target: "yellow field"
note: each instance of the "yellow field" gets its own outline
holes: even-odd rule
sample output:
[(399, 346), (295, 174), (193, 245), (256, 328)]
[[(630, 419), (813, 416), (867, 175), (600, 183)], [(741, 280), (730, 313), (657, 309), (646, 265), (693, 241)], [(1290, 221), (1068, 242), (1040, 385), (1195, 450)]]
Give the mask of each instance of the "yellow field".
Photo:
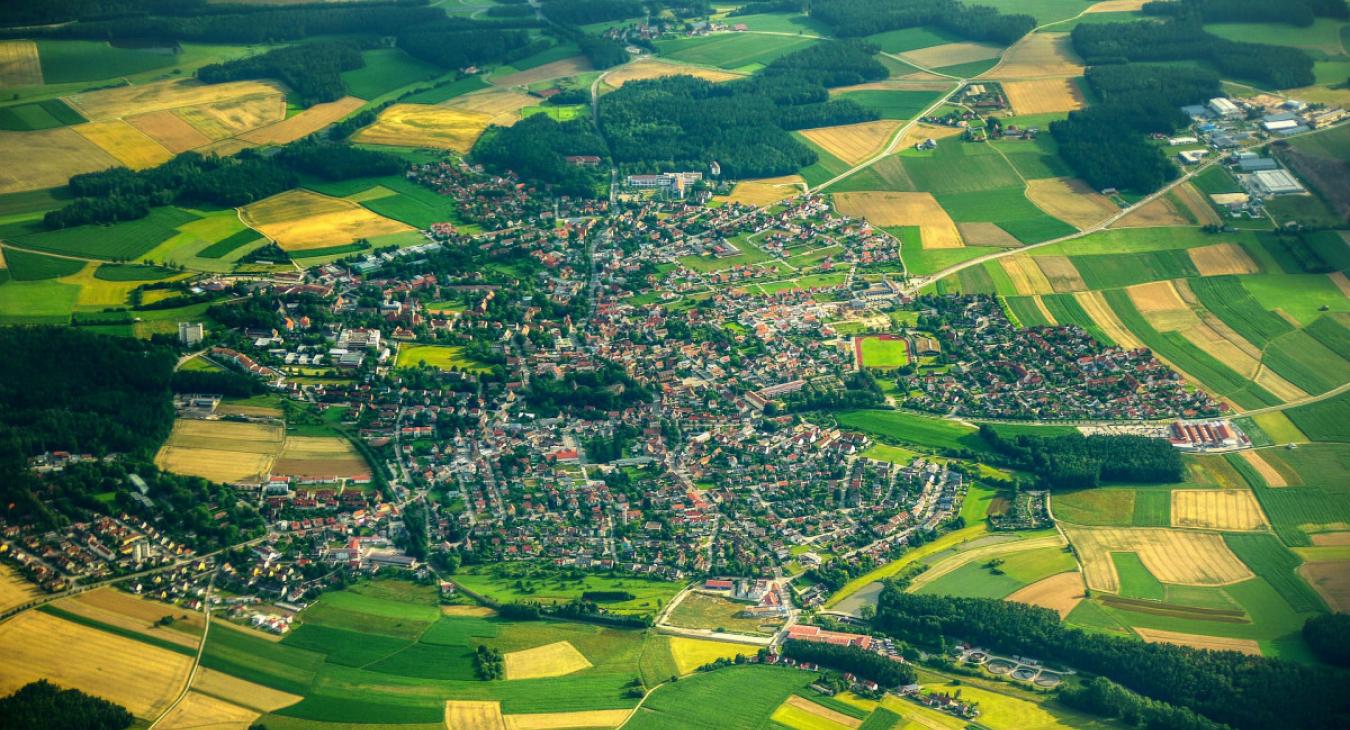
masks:
[(1137, 628), (1133, 629), (1148, 643), (1165, 643), (1217, 651), (1234, 651), (1253, 656), (1261, 656), (1259, 644), (1254, 640), (1200, 635), (1154, 629)]
[(959, 128), (924, 124), (920, 123), (912, 126), (900, 139), (897, 143), (895, 149), (899, 150), (911, 148), (927, 139), (940, 140), (961, 135), (964, 131)]
[(284, 249), (290, 251), (338, 246), (351, 243), (360, 239), (414, 230), (403, 223), (382, 217), (351, 201), (326, 196), (307, 190), (298, 189), (288, 191), (249, 205), (241, 209), (241, 219), (246, 224), (274, 240)]
[(1099, 291), (1079, 291), (1074, 293), (1075, 300), (1110, 339), (1122, 348), (1135, 349), (1143, 347), (1142, 343), (1119, 319)]
[(453, 700), (446, 702), (445, 713), (445, 725), (448, 730), (505, 730), (505, 724), (500, 708), (500, 701), (473, 701)]
[(1223, 222), (1220, 216), (1208, 202), (1205, 196), (1189, 181), (1173, 187), (1173, 195), (1194, 217), (1200, 225), (1211, 224), (1218, 225)]
[(1350, 297), (1350, 279), (1342, 272), (1333, 272), (1328, 275), (1332, 282), (1341, 292), (1345, 296)]
[(1148, 0), (1104, 0), (1101, 2), (1095, 3), (1083, 12), (1087, 13), (1110, 12), (1131, 12), (1140, 10)]
[(1003, 87), (1014, 114), (1021, 115), (1063, 112), (1083, 109), (1084, 103), (1082, 92), (1072, 79), (1064, 78), (1005, 82)]
[[(54, 606), (68, 612), (122, 629), (194, 649), (198, 646), (203, 621), (201, 614), (179, 607), (141, 598), (109, 588), (103, 588), (56, 601)], [(156, 622), (166, 616), (172, 616), (175, 620), (171, 627), (159, 627)]]
[(573, 728), (615, 728), (623, 724), (633, 712), (630, 710), (594, 710), (570, 712), (518, 714), (504, 716), (506, 730), (565, 730)]
[(904, 192), (854, 192), (834, 194), (834, 202), (839, 212), (845, 215), (864, 218), (874, 225), (884, 227), (903, 225), (919, 225), (923, 249), (959, 248), (963, 246), (958, 230), (949, 215), (937, 202), (930, 193)]
[(1241, 246), (1230, 243), (1220, 243), (1186, 250), (1198, 272), (1203, 276), (1215, 276), (1231, 274), (1244, 274), (1259, 273), (1260, 269)]
[(39, 85), (43, 83), (43, 78), (37, 46), (32, 40), (15, 40), (11, 41), (0, 41), (0, 88), (6, 88), (29, 85)]
[(77, 132), (117, 159), (128, 168), (138, 170), (156, 166), (173, 158), (173, 153), (138, 129), (122, 120), (108, 120), (71, 127)]
[(285, 118), (286, 104), (283, 96), (271, 93), (260, 93), (224, 101), (190, 106), (174, 110), (176, 114), (201, 133), (218, 144), (211, 148), (224, 155), (220, 145), (230, 145), (240, 148), (247, 145), (241, 140), (232, 139), (237, 135), (280, 122)]
[(645, 80), (677, 75), (688, 75), (714, 82), (720, 82), (743, 78), (742, 75), (720, 70), (677, 64), (654, 58), (644, 57), (614, 69), (604, 75), (603, 80), (606, 85), (617, 88), (630, 81)]
[(1062, 619), (1068, 615), (1085, 596), (1082, 573), (1075, 571), (1050, 576), (1022, 588), (1005, 598), (1006, 601), (1018, 602), (1051, 609), (1057, 611)]
[(1185, 490), (1172, 490), (1171, 497), (1171, 524), (1176, 527), (1189, 527), (1228, 530), (1263, 530), (1268, 524), (1253, 494), (1246, 490)]
[(228, 105), (245, 99), (257, 97), (284, 97), (284, 88), (271, 82), (243, 81), (214, 84), (205, 84), (193, 79), (178, 79), (137, 85), (111, 88), (72, 95), (65, 99), (88, 119), (97, 120), (122, 118), (156, 111), (212, 104)]
[(0, 663), (0, 695), (9, 695), (24, 684), (44, 678), (59, 686), (76, 688), (124, 706), (137, 717), (152, 718), (163, 712), (180, 692), (194, 661), (189, 657), (135, 640), (120, 637), (36, 611), (26, 611), (0, 625), (0, 646), (4, 647), (5, 660)]
[(4, 255), (3, 248), (0, 248), (0, 270), (3, 270), (7, 268), (7, 264), (6, 264)]
[(24, 604), (33, 599), (43, 595), (41, 590), (8, 565), (0, 564), (0, 612)]
[(1028, 181), (1026, 194), (1031, 201), (1048, 214), (1079, 228), (1086, 228), (1098, 223), (1119, 211), (1118, 206), (1108, 198), (1094, 191), (1082, 180), (1075, 178), (1049, 178)]
[(261, 478), (269, 472), (283, 445), (284, 431), (278, 426), (239, 422), (181, 419), (176, 422), (169, 438), (156, 456), (156, 463), (160, 468), (177, 473), (198, 476), (217, 482), (229, 482)]
[(1006, 257), (998, 260), (1001, 266), (1007, 274), (1015, 287), (1017, 294), (1025, 295), (1053, 293), (1055, 291), (1050, 281), (1032, 257), (1019, 255)]
[(1257, 451), (1249, 450), (1241, 452), (1241, 456), (1259, 475), (1268, 487), (1283, 487), (1289, 486), (1283, 475)]
[(1343, 561), (1311, 561), (1299, 566), (1299, 572), (1326, 601), (1333, 611), (1350, 612), (1350, 563)]
[(1119, 581), (1110, 552), (1135, 552), (1148, 570), (1161, 582), (1190, 585), (1226, 585), (1252, 578), (1253, 574), (1230, 550), (1219, 534), (1164, 528), (1092, 528), (1066, 525), (1063, 529), (1077, 550), (1087, 584), (1091, 589), (1115, 592), (1119, 590)]
[(507, 680), (529, 679), (561, 676), (585, 669), (590, 668), (591, 664), (570, 642), (562, 641), (520, 651), (505, 653), (504, 658), (505, 675)]
[(447, 149), (462, 153), (468, 152), (481, 134), (493, 122), (490, 115), (435, 106), (399, 104), (390, 107), (380, 114), (375, 123), (359, 131), (353, 139), (360, 142), (398, 146)]
[(1258, 415), (1253, 418), (1257, 425), (1269, 435), (1276, 444), (1297, 443), (1305, 443), (1309, 440), (1283, 412), (1272, 412)]
[(859, 164), (882, 150), (893, 133), (901, 126), (901, 122), (881, 120), (869, 122), (804, 130), (800, 133), (814, 143), (841, 160), (852, 165)]
[(751, 206), (761, 207), (774, 204), (788, 198), (793, 197), (803, 192), (806, 186), (805, 181), (799, 176), (793, 175), (776, 178), (768, 178), (738, 182), (734, 187), (731, 194), (726, 196), (717, 196), (716, 199)]
[(351, 96), (347, 96), (335, 101), (317, 104), (287, 119), (239, 135), (240, 139), (260, 145), (273, 144), (287, 144), (319, 131), (338, 121), (363, 105), (363, 100)]
[[(1135, 307), (1143, 314), (1153, 314), (1173, 312), (1190, 313), (1172, 281), (1159, 281), (1131, 286), (1127, 291)], [(1149, 321), (1157, 326), (1161, 326), (1163, 320)]]
[(1054, 255), (1032, 257), (1034, 261), (1048, 279), (1055, 292), (1062, 292), (1083, 291), (1089, 289), (1070, 258), (1066, 256)]
[(369, 478), (371, 469), (346, 439), (338, 437), (306, 437), (292, 436), (287, 438), (281, 452), (272, 467), (272, 474), (302, 478)]
[(185, 696), (182, 701), (161, 719), (157, 726), (170, 730), (239, 730), (249, 727), (262, 713), (203, 694), (193, 691)]
[(836, 728), (857, 728), (862, 724), (862, 720), (815, 703), (799, 695), (792, 695), (776, 709), (770, 719), (776, 722), (800, 730), (826, 730)]
[(71, 175), (98, 171), (118, 166), (120, 162), (70, 128), (58, 128), (46, 130), (22, 132), (0, 131), (0, 194), (66, 185)]
[(1010, 248), (1021, 247), (1021, 242), (996, 224), (984, 222), (976, 222), (974, 223), (957, 223), (956, 226), (961, 237), (967, 246), (984, 246)]
[(577, 75), (592, 70), (594, 66), (583, 56), (574, 56), (538, 66), (533, 68), (504, 76), (491, 78), (491, 83), (497, 86), (509, 87), (514, 86), (526, 86), (537, 82)]
[(900, 58), (914, 65), (924, 68), (937, 68), (973, 62), (997, 57), (1002, 49), (992, 45), (969, 42), (959, 42), (938, 45), (910, 51), (900, 54)]
[(127, 122), (175, 154), (209, 144), (212, 140), (172, 111), (164, 110), (127, 118)]
[(237, 678), (231, 675), (204, 667), (199, 667), (191, 688), (235, 704), (262, 712), (272, 712), (300, 701), (302, 697)]
[(985, 74), (982, 78), (1011, 80), (1018, 79), (1042, 79), (1048, 77), (1060, 77), (1081, 76), (1085, 69), (1072, 49), (1068, 33), (1051, 33), (1041, 32), (1029, 34), (1008, 49), (1001, 64)]
[(469, 605), (443, 605), (440, 607), (442, 615), (447, 616), (474, 617), (490, 617), (497, 614), (494, 610), (485, 606)]
[(1190, 225), (1190, 221), (1179, 213), (1170, 200), (1165, 196), (1161, 196), (1132, 210), (1109, 227), (1114, 228), (1143, 227), (1162, 227)]
[(670, 638), (670, 650), (680, 674), (687, 674), (694, 671), (699, 667), (722, 658), (732, 659), (738, 654), (752, 656), (757, 651), (756, 647), (732, 643), (683, 637), (674, 636)]

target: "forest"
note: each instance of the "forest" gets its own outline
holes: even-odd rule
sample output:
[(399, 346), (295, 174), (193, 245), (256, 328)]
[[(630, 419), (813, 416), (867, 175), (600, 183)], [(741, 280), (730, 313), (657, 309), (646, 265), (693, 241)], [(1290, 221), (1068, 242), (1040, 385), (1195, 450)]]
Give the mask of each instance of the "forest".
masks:
[(1177, 451), (1167, 440), (1133, 435), (1103, 435), (1085, 436), (1075, 433), (1052, 437), (1025, 435), (1006, 437), (988, 424), (980, 426), (980, 436), (1015, 466), (1035, 472), (1041, 488), (1058, 489), (1096, 487), (1105, 481), (1139, 483), (1173, 483), (1184, 479), (1184, 465)]
[(474, 65), (497, 61), (510, 62), (547, 48), (552, 43), (547, 39), (531, 40), (528, 32), (520, 28), (476, 28), (462, 24), (443, 22), (401, 30), (397, 38), (397, 46), (412, 56), (448, 69), (459, 69)]
[(608, 178), (608, 167), (586, 167), (569, 164), (565, 157), (580, 155), (594, 155), (604, 160), (609, 156), (605, 143), (595, 132), (588, 118), (581, 118), (560, 122), (545, 114), (535, 114), (509, 127), (491, 126), (479, 139), (472, 152), (472, 159), (494, 169), (508, 169), (526, 178), (540, 181), (554, 186), (559, 193), (589, 197), (595, 197), (600, 184)]
[(1104, 677), (1099, 676), (1083, 682), (1078, 686), (1061, 689), (1057, 697), (1059, 701), (1071, 707), (1109, 718), (1120, 719), (1130, 726), (1142, 725), (1148, 728), (1165, 728), (1169, 730), (1221, 730), (1229, 726), (1208, 719), (1187, 708), (1177, 707), (1136, 693)]
[(1350, 722), (1350, 696), (1343, 691), (1344, 678), (1341, 672), (1236, 652), (1209, 651), (1163, 643), (1152, 643), (1065, 627), (1055, 610), (993, 599), (908, 594), (889, 584), (880, 595), (874, 626), (906, 641), (929, 646), (957, 639), (975, 642), (998, 652), (1032, 656), (1044, 661), (1062, 662), (1075, 669), (1098, 674), (1148, 698), (1187, 709), (1240, 730), (1279, 730), (1294, 727), (1312, 730), (1343, 728)]
[(1300, 27), (1311, 26), (1318, 16), (1346, 19), (1350, 13), (1344, 0), (1289, 0), (1278, 3), (1271, 3), (1264, 0), (1157, 0), (1144, 4), (1142, 10), (1145, 14), (1170, 17), (1195, 16), (1206, 22), (1268, 22), (1285, 23)]
[(985, 41), (1007, 45), (1031, 31), (1036, 25), (1035, 18), (1025, 14), (1004, 14), (991, 7), (965, 4), (956, 0), (814, 0), (810, 10), (811, 16), (828, 24), (842, 37), (859, 37), (896, 29), (933, 25), (973, 41)]
[(542, 5), (542, 13), (549, 19), (563, 25), (576, 26), (613, 20), (643, 16), (645, 12), (643, 5), (637, 0), (546, 0)]
[(1324, 662), (1337, 666), (1350, 668), (1350, 614), (1336, 613), (1321, 615), (1308, 620), (1303, 628), (1303, 635), (1313, 652)]
[(843, 672), (849, 672), (876, 682), (883, 687), (894, 688), (915, 682), (916, 674), (912, 667), (870, 651), (851, 646), (843, 646), (799, 640), (787, 640), (782, 645), (782, 656), (796, 660), (813, 663)]
[(204, 66), (197, 71), (197, 78), (206, 83), (211, 84), (240, 80), (270, 78), (283, 82), (295, 92), (294, 100), (303, 107), (339, 99), (347, 93), (341, 77), (341, 72), (362, 68), (365, 63), (356, 45), (346, 42), (316, 42), (276, 49), (256, 56)]
[(76, 689), (63, 689), (43, 679), (25, 685), (6, 697), (0, 698), (0, 718), (7, 727), (35, 730), (122, 730), (133, 725), (135, 718), (126, 708)]

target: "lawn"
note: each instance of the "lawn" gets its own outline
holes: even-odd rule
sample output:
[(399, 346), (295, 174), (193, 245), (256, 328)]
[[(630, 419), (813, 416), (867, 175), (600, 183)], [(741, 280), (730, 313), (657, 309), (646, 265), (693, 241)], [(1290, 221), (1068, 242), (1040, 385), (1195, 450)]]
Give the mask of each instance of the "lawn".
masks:
[(901, 367), (909, 363), (909, 358), (907, 345), (905, 340), (898, 338), (866, 337), (861, 340), (860, 347), (863, 367), (888, 369)]
[(949, 420), (898, 411), (868, 410), (856, 410), (839, 413), (838, 420), (841, 426), (871, 433), (889, 440), (940, 450), (955, 450), (964, 449), (987, 450), (987, 446), (978, 435), (978, 430), (973, 427)]
[(471, 372), (488, 372), (489, 367), (463, 356), (463, 348), (458, 346), (450, 346), (405, 344), (400, 346), (395, 367), (399, 369), (409, 369), (418, 367), (424, 364), (444, 371), (459, 370)]
[(133, 259), (141, 256), (175, 235), (179, 226), (197, 220), (200, 216), (182, 209), (167, 206), (153, 208), (148, 216), (137, 220), (109, 225), (88, 225), (51, 231), (43, 230), (40, 224), (20, 227), (9, 226), (4, 239), (26, 248), (82, 257), (108, 259)]
[(530, 566), (500, 565), (462, 570), (453, 577), (455, 582), (476, 593), (501, 602), (509, 602), (522, 600), (552, 604), (578, 600), (585, 591), (624, 591), (635, 596), (630, 600), (603, 603), (604, 608), (613, 612), (634, 615), (649, 615), (654, 613), (680, 591), (683, 585), (673, 582), (647, 579), (634, 576), (591, 574), (572, 575)]

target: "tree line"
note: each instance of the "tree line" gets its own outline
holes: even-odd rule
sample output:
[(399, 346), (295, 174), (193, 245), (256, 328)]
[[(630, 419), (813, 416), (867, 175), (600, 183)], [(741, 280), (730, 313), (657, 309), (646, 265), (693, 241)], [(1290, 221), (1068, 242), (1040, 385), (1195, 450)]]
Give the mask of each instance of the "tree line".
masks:
[(781, 645), (782, 656), (801, 662), (809, 662), (844, 672), (850, 672), (860, 677), (871, 680), (884, 687), (893, 688), (913, 683), (917, 676), (913, 668), (907, 664), (895, 661), (871, 651), (852, 646), (845, 646), (790, 639)]
[(25, 685), (6, 697), (0, 698), (0, 721), (7, 727), (35, 730), (123, 730), (135, 724), (135, 718), (125, 707), (75, 689), (63, 689), (42, 679)]
[(643, 4), (637, 0), (546, 0), (541, 5), (541, 11), (546, 18), (564, 25), (575, 26), (641, 16), (645, 14)]
[(221, 63), (209, 64), (197, 70), (197, 78), (205, 83), (212, 84), (239, 80), (268, 78), (280, 80), (295, 92), (294, 100), (306, 107), (317, 103), (330, 102), (345, 96), (347, 92), (341, 76), (342, 72), (362, 68), (365, 64), (359, 48), (348, 42), (317, 42), (280, 48), (258, 55)]
[(1051, 489), (1095, 487), (1106, 481), (1144, 483), (1173, 483), (1182, 481), (1185, 475), (1184, 464), (1177, 450), (1165, 439), (1128, 435), (1102, 435), (1086, 436), (1074, 433), (1051, 437), (1027, 435), (1005, 436), (995, 428), (985, 424), (980, 427), (979, 435), (1014, 466), (1032, 471), (1036, 474), (1041, 487)]
[(1279, 3), (1271, 3), (1264, 0), (1157, 0), (1144, 4), (1142, 10), (1145, 14), (1172, 17), (1195, 15), (1207, 22), (1264, 22), (1285, 23), (1299, 27), (1312, 26), (1317, 16), (1344, 19), (1350, 17), (1345, 0), (1291, 0)]
[(1065, 663), (1076, 669), (1098, 674), (1142, 696), (1179, 707), (1241, 730), (1277, 730), (1294, 727), (1316, 730), (1346, 727), (1350, 722), (1350, 695), (1342, 691), (1345, 677), (1341, 672), (1230, 651), (1212, 651), (1162, 643), (1151, 643), (1066, 627), (1055, 610), (993, 599), (908, 594), (889, 584), (881, 594), (874, 623), (877, 628), (913, 643), (931, 646), (944, 643), (947, 638), (971, 641), (997, 651)]
[(829, 24), (840, 37), (858, 37), (898, 29), (929, 25), (938, 27), (971, 40), (986, 41), (1008, 45), (1029, 32), (1036, 26), (1035, 18), (1025, 14), (1005, 14), (992, 7), (966, 4), (957, 0), (812, 0), (810, 16)]

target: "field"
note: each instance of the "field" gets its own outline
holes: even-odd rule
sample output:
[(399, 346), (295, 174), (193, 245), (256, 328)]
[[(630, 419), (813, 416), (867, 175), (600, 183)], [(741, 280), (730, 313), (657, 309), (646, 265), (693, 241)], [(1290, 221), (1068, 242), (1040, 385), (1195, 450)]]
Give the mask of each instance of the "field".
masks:
[(1155, 629), (1136, 628), (1135, 632), (1146, 641), (1152, 643), (1166, 643), (1216, 651), (1235, 651), (1254, 656), (1261, 656), (1260, 645), (1254, 640), (1223, 637), (1205, 636)]
[(190, 691), (182, 701), (159, 720), (165, 728), (226, 728), (251, 726), (261, 713), (196, 691)]
[(76, 687), (122, 705), (139, 718), (153, 718), (165, 710), (182, 688), (192, 664), (191, 657), (68, 621), (37, 611), (27, 611), (0, 625), (0, 642), (5, 646), (6, 660), (0, 668), (0, 694), (8, 695), (25, 684), (43, 677), (62, 687)]
[(921, 68), (943, 68), (996, 58), (1003, 49), (993, 45), (969, 42), (953, 42), (907, 51), (898, 55), (906, 62)]
[(618, 88), (630, 81), (646, 80), (676, 75), (688, 75), (714, 82), (726, 81), (742, 78), (741, 75), (724, 71), (668, 62), (656, 58), (644, 57), (607, 71), (603, 77), (603, 82), (613, 88)]
[(1179, 489), (1172, 491), (1171, 518), (1173, 527), (1182, 527), (1230, 530), (1258, 530), (1265, 529), (1268, 525), (1252, 493), (1245, 490), (1203, 490)]
[(356, 203), (304, 190), (291, 190), (241, 208), (240, 215), (244, 222), (273, 240), (287, 252), (329, 248), (379, 236), (412, 231), (408, 225), (378, 215)]
[(728, 33), (689, 38), (656, 41), (656, 46), (662, 56), (679, 61), (734, 70), (752, 71), (788, 53), (803, 49), (815, 43), (815, 39), (796, 37), (760, 34), (746, 35)]
[(1025, 115), (1073, 111), (1084, 107), (1083, 93), (1071, 79), (1042, 79), (1044, 80), (1010, 81), (1002, 84), (1014, 114)]
[(1063, 620), (1082, 600), (1085, 594), (1082, 574), (1077, 571), (1071, 571), (1050, 576), (1027, 586), (1007, 596), (1005, 600), (1048, 608), (1057, 611)]
[(1069, 77), (1083, 75), (1084, 68), (1074, 52), (1067, 33), (1034, 33), (1025, 37), (1009, 49), (1000, 65), (984, 77), (999, 80), (1041, 79), (1048, 77)]
[(1221, 243), (1186, 250), (1199, 274), (1205, 277), (1219, 276), (1233, 274), (1252, 274), (1260, 272), (1260, 268), (1241, 246), (1230, 243)]
[(973, 449), (980, 450), (986, 448), (973, 427), (954, 421), (896, 411), (880, 411), (858, 410), (838, 413), (838, 421), (842, 427), (861, 430), (904, 443), (937, 449)]
[(666, 620), (670, 625), (685, 628), (710, 630), (722, 633), (737, 633), (755, 635), (766, 635), (772, 633), (774, 627), (766, 626), (765, 620), (755, 617), (738, 617), (737, 614), (751, 607), (751, 604), (736, 602), (714, 595), (698, 592), (689, 592), (667, 616)]
[(701, 666), (722, 658), (731, 659), (738, 655), (751, 655), (756, 651), (756, 647), (750, 647), (746, 645), (676, 636), (671, 636), (669, 640), (670, 651), (680, 675), (691, 673)]
[(43, 84), (42, 69), (39, 61), (38, 46), (31, 40), (12, 40), (10, 41), (0, 41), (0, 87), (11, 87)]
[[(51, 603), (50, 607), (57, 609), (67, 618), (78, 617), (97, 622), (101, 625), (147, 637), (146, 640), (163, 646), (165, 641), (195, 651), (202, 631), (203, 620), (200, 614), (171, 605), (139, 597), (110, 588), (101, 588)], [(166, 627), (160, 626), (157, 622), (168, 615), (175, 620)]]
[(237, 678), (202, 666), (198, 671), (193, 684), (193, 689), (231, 703), (248, 707), (264, 712), (272, 712), (300, 701), (300, 696), (276, 690)]
[(212, 140), (188, 122), (182, 117), (170, 110), (162, 110), (138, 115), (126, 118), (127, 122), (175, 154), (210, 144)]
[(1097, 224), (1120, 209), (1109, 199), (1092, 190), (1084, 181), (1074, 178), (1049, 178), (1028, 181), (1027, 197), (1047, 214), (1080, 228), (1084, 228)]
[(670, 582), (628, 577), (592, 574), (573, 580), (553, 573), (506, 566), (495, 566), (490, 569), (462, 570), (456, 574), (454, 581), (477, 594), (499, 602), (524, 601), (554, 604), (578, 600), (585, 591), (623, 591), (635, 595), (631, 600), (604, 603), (604, 607), (611, 612), (630, 615), (652, 615), (679, 592), (683, 585)]
[(103, 170), (120, 164), (116, 159), (68, 127), (29, 132), (0, 131), (0, 194), (54, 187), (64, 185), (72, 175)]
[(419, 345), (400, 345), (395, 368), (415, 368), (423, 364), (446, 371), (455, 370), (474, 372), (485, 372), (488, 368), (482, 364), (463, 356), (463, 348), (455, 346)]
[(72, 95), (66, 99), (74, 108), (90, 120), (118, 119), (161, 110), (190, 109), (200, 119), (215, 118), (217, 124), (237, 128), (245, 123), (246, 117), (238, 113), (250, 102), (266, 101), (270, 103), (284, 97), (284, 90), (276, 84), (252, 81), (239, 81), (216, 84), (205, 84), (192, 79), (179, 79), (105, 89)]
[[(910, 591), (920, 593), (997, 598), (1002, 598), (1038, 581), (1062, 572), (1075, 570), (1076, 564), (1071, 554), (1064, 549), (1064, 541), (1057, 533), (1034, 538), (1006, 540), (955, 550), (952, 555), (941, 554), (925, 561), (930, 567), (912, 581)], [(998, 561), (996, 573), (989, 566), (992, 561)]]
[(798, 730), (835, 730), (839, 728), (857, 728), (862, 724), (862, 720), (815, 703), (799, 695), (792, 695), (774, 711), (770, 719), (774, 722)]
[(354, 141), (375, 144), (452, 150), (461, 153), (468, 152), (481, 134), (493, 121), (492, 115), (444, 107), (407, 104), (397, 104), (381, 112), (375, 123), (363, 129), (353, 137)]
[[(563, 730), (577, 728), (612, 728), (621, 726), (632, 712), (628, 710), (594, 710), (575, 712), (516, 714), (503, 716), (506, 730)], [(448, 727), (459, 727), (454, 724)]]
[(0, 564), (0, 612), (23, 604), (43, 594), (35, 585), (7, 565)]
[(271, 469), (272, 474), (295, 477), (299, 481), (348, 479), (369, 480), (371, 475), (370, 469), (365, 460), (345, 438), (316, 436), (288, 436)]
[(72, 129), (95, 144), (127, 167), (138, 170), (156, 166), (172, 159), (174, 154), (138, 129), (121, 120), (110, 120), (80, 125)]
[(590, 668), (592, 664), (566, 640), (520, 651), (506, 653), (504, 657), (505, 675), (507, 680), (520, 680), (562, 676)]
[(900, 125), (896, 122), (883, 120), (830, 127), (802, 130), (801, 134), (836, 157), (851, 165), (859, 164), (881, 150)]
[(593, 70), (591, 64), (582, 56), (575, 56), (540, 65), (526, 70), (498, 77), (494, 76), (491, 80), (492, 84), (505, 87), (520, 86), (526, 86), (542, 81), (573, 76)]
[(342, 72), (342, 81), (349, 93), (364, 100), (374, 100), (385, 94), (420, 81), (424, 81), (443, 75), (445, 71), (436, 66), (414, 58), (397, 48), (379, 48), (363, 52), (362, 56), (365, 64), (363, 68)]
[(30, 131), (54, 128), (84, 123), (85, 119), (59, 99), (48, 99), (36, 102), (0, 107), (0, 129), (11, 131)]
[[(783, 668), (763, 666), (738, 666), (707, 673), (700, 673), (661, 688), (654, 692), (624, 727), (630, 730), (664, 730), (687, 727), (757, 727), (766, 725), (775, 709), (797, 690), (804, 687), (816, 678), (816, 674)], [(735, 698), (735, 702), (728, 702), (726, 698)]]
[(747, 180), (736, 183), (730, 195), (716, 199), (752, 206), (763, 206), (770, 205), (797, 195), (803, 191), (806, 183), (800, 176), (788, 176), (777, 178), (767, 178), (756, 180)]
[(1038, 265), (1036, 259), (1024, 256), (1009, 256), (993, 262), (992, 266), (999, 266), (1013, 285), (1014, 293), (1021, 295), (1028, 295), (1047, 294), (1056, 291), (1049, 279)]
[(1092, 589), (1113, 592), (1120, 590), (1121, 584), (1115, 565), (1110, 557), (1112, 553), (1130, 552), (1137, 553), (1145, 568), (1161, 582), (1190, 585), (1225, 585), (1252, 578), (1252, 572), (1233, 553), (1218, 534), (1171, 530), (1162, 528), (1089, 528), (1065, 525), (1064, 530), (1077, 550), (1088, 586)]
[(175, 424), (169, 438), (156, 456), (156, 463), (160, 468), (177, 473), (198, 476), (218, 482), (229, 482), (261, 478), (268, 473), (284, 446), (284, 434), (281, 427), (255, 423), (179, 419)]
[[(836, 98), (853, 101), (863, 107), (875, 111), (882, 119), (893, 120), (908, 120), (917, 116), (938, 99), (942, 92), (931, 88), (926, 84), (917, 85), (904, 82), (879, 82), (875, 84), (866, 84), (835, 90)], [(913, 146), (908, 140), (901, 142), (899, 146)]]
[(360, 108), (363, 104), (362, 100), (353, 96), (348, 96), (331, 102), (317, 104), (287, 119), (240, 134), (238, 138), (259, 145), (277, 145), (289, 143), (320, 131)]
[(872, 368), (891, 369), (901, 367), (909, 362), (908, 348), (904, 339), (896, 337), (865, 337), (860, 340), (857, 346), (860, 353), (861, 366), (865, 368)]
[(1313, 587), (1332, 610), (1339, 612), (1350, 612), (1350, 564), (1345, 561), (1312, 561), (1303, 564), (1299, 569), (1299, 574)]
[(957, 248), (963, 246), (959, 232), (950, 215), (938, 203), (930, 193), (905, 192), (851, 192), (847, 193), (835, 193), (834, 198), (836, 208), (844, 215), (864, 218), (874, 225), (882, 227), (905, 225), (915, 225), (919, 227), (924, 249)]

